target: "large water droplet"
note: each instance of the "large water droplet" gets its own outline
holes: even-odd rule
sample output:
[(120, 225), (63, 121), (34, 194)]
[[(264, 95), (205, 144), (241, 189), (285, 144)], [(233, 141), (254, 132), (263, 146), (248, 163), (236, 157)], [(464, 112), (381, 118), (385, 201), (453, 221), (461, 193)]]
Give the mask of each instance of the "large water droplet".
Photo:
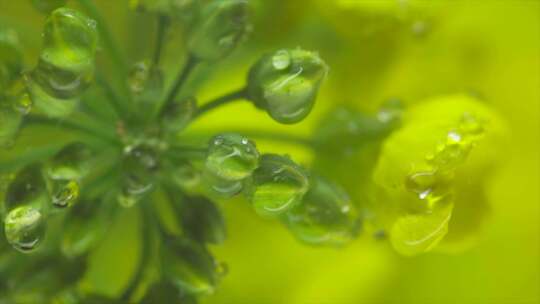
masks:
[(254, 172), (248, 188), (248, 195), (253, 206), (257, 213), (263, 216), (275, 216), (283, 214), (297, 205), (302, 199), (309, 187), (309, 181), (307, 173), (303, 169), (288, 158), (277, 155), (268, 154), (261, 157), (260, 166)]
[(249, 176), (258, 167), (259, 154), (254, 143), (250, 141), (246, 138), (238, 134), (229, 133), (216, 136), (211, 140), (208, 148), (208, 152), (206, 160), (206, 169), (212, 174), (222, 179), (230, 181), (239, 181)]
[(16, 249), (25, 253), (32, 251), (40, 244), (44, 237), (46, 226), (44, 218), (39, 209), (29, 206), (20, 206), (10, 211), (7, 215), (4, 222), (4, 229), (7, 241)]

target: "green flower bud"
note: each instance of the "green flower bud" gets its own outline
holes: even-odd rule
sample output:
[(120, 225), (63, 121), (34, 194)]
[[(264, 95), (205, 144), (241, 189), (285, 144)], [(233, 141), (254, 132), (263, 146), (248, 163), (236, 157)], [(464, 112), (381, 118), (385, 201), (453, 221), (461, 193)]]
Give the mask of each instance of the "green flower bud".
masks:
[(37, 108), (51, 116), (64, 116), (73, 110), (74, 98), (81, 94), (88, 86), (92, 79), (94, 71), (94, 60), (97, 43), (97, 37), (96, 22), (75, 10), (64, 8), (60, 8), (51, 13), (46, 22), (44, 30), (44, 46), (37, 66), (30, 74), (27, 86)]
[(7, 241), (16, 249), (24, 253), (32, 251), (34, 249), (40, 244), (44, 237), (46, 227), (43, 215), (39, 209), (29, 206), (20, 206), (10, 211), (7, 215), (4, 221), (4, 229)]
[(200, 60), (217, 60), (229, 55), (244, 38), (250, 30), (251, 25), (249, 24), (248, 15), (249, 6), (247, 0), (215, 0), (204, 7), (197, 21), (193, 26), (193, 30), (190, 34), (188, 44), (191, 54)]
[(309, 244), (318, 245), (332, 245), (337, 246), (345, 244), (355, 237), (360, 227), (360, 223), (357, 211), (347, 195), (343, 189), (320, 178), (314, 178), (312, 182), (310, 189), (305, 196), (301, 204), (300, 204), (285, 214), (285, 222), (289, 228), (298, 239)]
[(7, 29), (0, 29), (0, 95), (2, 95), (4, 90), (17, 78), (19, 77), (23, 66), (23, 58), (18, 37), (15, 31)]
[(259, 215), (269, 217), (277, 216), (286, 213), (300, 203), (309, 188), (309, 178), (305, 170), (292, 161), (290, 158), (271, 154), (266, 154), (261, 157), (259, 168), (254, 171), (250, 182), (247, 191), (248, 196), (255, 210)]
[[(484, 105), (470, 96), (458, 95), (437, 98), (412, 108), (403, 115), (403, 127), (395, 132), (385, 141), (373, 175), (375, 183), (383, 189), (388, 212), (395, 213), (394, 219), (387, 223), (391, 241), (395, 248), (402, 253), (410, 255), (421, 253), (434, 248), (443, 239), (450, 221), (454, 227), (461, 227), (460, 221), (453, 222), (452, 212), (460, 209), (475, 210), (474, 206), (483, 207), (482, 202), (478, 201), (476, 192), (482, 192), (482, 184), (501, 157), (502, 145), (505, 135), (505, 128), (499, 117)], [(473, 181), (476, 186), (474, 190), (464, 186), (463, 180)], [(466, 221), (473, 225), (480, 225), (472, 221)]]
[(224, 218), (216, 205), (209, 200), (203, 197), (188, 197), (183, 202), (182, 219), (182, 223), (188, 237), (201, 243), (207, 243), (220, 244), (226, 239), (226, 230)]
[(31, 0), (32, 3), (34, 7), (38, 10), (43, 13), (48, 14), (58, 8), (65, 6), (67, 2), (67, 0)]
[(214, 137), (210, 142), (208, 149), (206, 160), (206, 169), (212, 174), (222, 179), (229, 181), (237, 181), (242, 180), (251, 175), (254, 170), (258, 167), (259, 153), (254, 143), (241, 135), (232, 133), (226, 133)]
[(185, 240), (176, 240), (169, 244), (163, 258), (165, 276), (175, 285), (182, 290), (190, 294), (210, 294), (214, 292), (218, 277), (216, 264), (213, 258), (207, 250), (199, 245)]
[(252, 67), (249, 73), (247, 86), (249, 99), (259, 108), (266, 110), (273, 119), (284, 124), (292, 124), (303, 120), (311, 111), (321, 84), (328, 72), (328, 66), (319, 58), (318, 54), (300, 49), (283, 49), (264, 56)]

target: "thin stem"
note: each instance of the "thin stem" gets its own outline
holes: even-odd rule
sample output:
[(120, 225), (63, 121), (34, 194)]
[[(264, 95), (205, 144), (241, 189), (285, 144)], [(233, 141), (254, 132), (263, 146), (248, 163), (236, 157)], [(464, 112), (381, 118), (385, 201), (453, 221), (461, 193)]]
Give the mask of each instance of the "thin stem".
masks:
[(186, 160), (184, 159), (202, 158), (206, 156), (207, 150), (206, 148), (191, 147), (173, 146), (175, 147), (171, 147), (169, 151), (167, 152), (167, 156), (171, 158), (172, 159), (179, 159)]
[(142, 217), (142, 221), (140, 226), (141, 230), (142, 237), (141, 248), (142, 246), (141, 255), (141, 260), (139, 264), (138, 268), (134, 276), (131, 280), (128, 286), (121, 296), (121, 300), (129, 303), (133, 295), (136, 291), (143, 277), (149, 263), (150, 257), (151, 256), (152, 228), (154, 226), (152, 222), (152, 211), (149, 204), (144, 204), (143, 208), (139, 208)]
[(186, 81), (191, 73), (197, 65), (199, 61), (192, 55), (188, 55), (187, 61), (186, 62), (180, 71), (169, 92), (164, 100), (160, 105), (155, 114), (158, 115), (161, 111), (161, 109), (166, 108), (167, 104), (171, 103), (174, 99), (180, 90), (182, 86)]
[(98, 70), (96, 73), (96, 83), (100, 86), (101, 86), (105, 93), (108, 98), (107, 99), (112, 107), (117, 117), (122, 117), (122, 113), (124, 113), (123, 108), (123, 106), (121, 100), (116, 93), (101, 71)]
[(154, 66), (158, 66), (160, 62), (161, 58), (162, 51), (164, 43), (165, 34), (169, 23), (167, 17), (162, 15), (158, 17), (157, 32), (155, 45), (155, 48), (153, 58), (153, 64)]
[(105, 20), (95, 5), (92, 0), (78, 0), (79, 3), (83, 8), (91, 17), (96, 20), (98, 24), (97, 27), (103, 42), (104, 47), (118, 68), (122, 71), (126, 71), (126, 65), (122, 55), (119, 48), (114, 40), (110, 31), (106, 24)]
[(107, 133), (97, 129), (98, 128), (93, 128), (77, 122), (69, 120), (55, 119), (44, 116), (36, 115), (29, 115), (25, 118), (24, 123), (28, 125), (48, 125), (61, 128), (67, 131), (77, 131), (82, 133), (116, 145), (119, 144), (118, 140), (113, 134)]
[(217, 98), (211, 101), (206, 103), (198, 109), (194, 116), (194, 119), (199, 117), (219, 107), (229, 103), (243, 99), (246, 97), (246, 89), (242, 88), (243, 89), (238, 90)]

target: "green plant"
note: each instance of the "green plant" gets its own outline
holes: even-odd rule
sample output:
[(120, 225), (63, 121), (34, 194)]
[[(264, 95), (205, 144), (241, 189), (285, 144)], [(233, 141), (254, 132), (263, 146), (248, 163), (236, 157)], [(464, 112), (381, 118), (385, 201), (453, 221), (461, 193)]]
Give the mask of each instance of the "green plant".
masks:
[[(213, 292), (227, 268), (209, 253), (207, 244), (221, 244), (225, 238), (225, 222), (214, 201), (244, 194), (258, 215), (281, 220), (298, 239), (313, 245), (342, 246), (358, 236), (365, 221), (367, 232), (387, 232), (395, 249), (404, 254), (418, 254), (434, 248), (445, 236), (459, 186), (456, 181), (462, 172), (477, 174), (480, 180), (494, 162), (485, 152), (498, 145), (502, 127), (495, 114), (471, 97), (459, 96), (437, 99), (406, 112), (399, 101), (388, 101), (373, 115), (346, 108), (335, 109), (324, 118), (311, 138), (298, 138), (284, 134), (252, 134), (304, 145), (318, 153), (310, 171), (286, 156), (259, 153), (254, 141), (240, 134), (228, 132), (207, 136), (191, 135), (188, 128), (194, 120), (230, 102), (246, 99), (281, 124), (295, 124), (311, 113), (319, 89), (329, 69), (316, 53), (299, 49), (283, 49), (266, 54), (250, 69), (245, 87), (200, 105), (195, 97), (178, 98), (192, 73), (201, 62), (215, 62), (230, 54), (250, 31), (248, 2), (243, 0), (188, 1), (152, 0), (131, 1), (132, 7), (155, 15), (158, 25), (153, 58), (135, 64), (129, 69), (97, 10), (89, 0), (78, 0), (89, 17), (75, 10), (63, 7), (66, 1), (33, 1), (40, 10), (49, 13), (43, 33), (43, 46), (36, 68), (24, 72), (23, 56), (15, 32), (0, 30), (0, 145), (16, 148), (19, 133), (28, 128), (50, 125), (60, 126), (66, 142), (23, 153), (11, 163), (0, 162), (3, 227), (7, 242), (20, 253), (0, 246), (0, 289), (6, 302), (109, 303), (140, 301), (144, 303), (196, 302), (197, 297)], [(87, 255), (106, 234), (108, 225), (123, 208), (139, 208), (143, 217), (141, 232), (143, 247), (141, 264), (120, 299), (108, 299), (81, 291), (76, 283), (84, 272)], [(188, 24), (186, 60), (169, 87), (165, 86), (165, 75), (160, 65), (162, 49), (167, 46), (165, 35), (178, 22)], [(114, 67), (113, 79), (108, 79), (103, 69), (94, 62), (100, 44)], [(481, 152), (481, 157), (465, 163), (473, 149)]]

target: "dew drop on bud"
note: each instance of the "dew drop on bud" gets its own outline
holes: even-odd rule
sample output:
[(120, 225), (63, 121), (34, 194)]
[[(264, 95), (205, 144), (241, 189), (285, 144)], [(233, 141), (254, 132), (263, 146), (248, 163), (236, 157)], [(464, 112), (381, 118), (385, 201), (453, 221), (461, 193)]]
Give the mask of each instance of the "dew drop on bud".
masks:
[(31, 206), (20, 206), (10, 211), (7, 215), (4, 221), (4, 231), (8, 242), (17, 250), (24, 253), (30, 252), (36, 248), (42, 241), (44, 237), (46, 228), (45, 220), (42, 214), (38, 209)]
[(239, 181), (246, 178), (257, 168), (259, 160), (259, 153), (254, 143), (241, 135), (232, 133), (226, 133), (214, 137), (210, 142), (205, 164), (208, 171), (212, 174), (224, 180), (231, 181)]
[(250, 70), (248, 78), (247, 90), (249, 99), (259, 108), (266, 110), (273, 119), (284, 124), (291, 124), (300, 122), (311, 112), (319, 89), (328, 71), (328, 67), (316, 53), (298, 49), (280, 50), (276, 52), (264, 55)]
[(261, 157), (260, 164), (258, 168), (253, 172), (252, 177), (247, 190), (248, 196), (255, 210), (259, 215), (269, 217), (277, 216), (285, 213), (301, 202), (309, 187), (309, 178), (305, 170), (288, 158), (282, 156), (270, 154), (266, 154)]

